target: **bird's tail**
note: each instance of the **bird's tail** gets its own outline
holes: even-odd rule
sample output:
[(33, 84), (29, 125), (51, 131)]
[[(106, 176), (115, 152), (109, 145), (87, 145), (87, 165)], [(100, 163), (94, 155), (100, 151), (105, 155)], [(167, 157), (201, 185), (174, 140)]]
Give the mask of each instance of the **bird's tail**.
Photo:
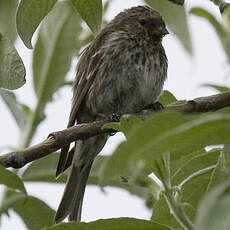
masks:
[(82, 202), (84, 194), (88, 176), (91, 168), (93, 159), (86, 159), (82, 153), (82, 149), (83, 141), (79, 141), (76, 145), (75, 150), (73, 161), (71, 167), (69, 176), (62, 199), (58, 208), (57, 212), (55, 216), (55, 223), (61, 222), (65, 217), (69, 216), (70, 221), (71, 220), (80, 221), (81, 216), (81, 212)]
[(55, 216), (54, 222), (57, 223), (61, 222), (65, 217), (69, 216), (69, 220), (74, 221), (81, 221), (81, 212), (83, 199), (87, 181), (94, 159), (103, 147), (106, 141), (107, 137), (103, 135), (98, 136), (92, 137), (86, 140), (77, 141), (75, 149), (69, 176), (62, 199), (58, 208), (57, 212)]
[(90, 163), (92, 164), (86, 165), (86, 166), (83, 170), (81, 177), (79, 188), (74, 198), (73, 203), (69, 217), (69, 221), (81, 221), (81, 214), (83, 199), (86, 185), (87, 181), (91, 168), (93, 162)]

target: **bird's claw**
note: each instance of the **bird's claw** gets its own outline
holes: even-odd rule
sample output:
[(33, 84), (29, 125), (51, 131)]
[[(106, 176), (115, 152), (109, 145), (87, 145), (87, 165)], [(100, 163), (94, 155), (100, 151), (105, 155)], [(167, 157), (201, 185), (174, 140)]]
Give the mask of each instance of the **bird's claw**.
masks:
[(109, 118), (111, 121), (112, 122), (119, 122), (121, 117), (121, 115), (116, 113), (114, 113), (110, 115)]
[(164, 109), (164, 107), (161, 103), (157, 101), (157, 102), (151, 104), (145, 107), (144, 109), (150, 109), (155, 111), (159, 111)]

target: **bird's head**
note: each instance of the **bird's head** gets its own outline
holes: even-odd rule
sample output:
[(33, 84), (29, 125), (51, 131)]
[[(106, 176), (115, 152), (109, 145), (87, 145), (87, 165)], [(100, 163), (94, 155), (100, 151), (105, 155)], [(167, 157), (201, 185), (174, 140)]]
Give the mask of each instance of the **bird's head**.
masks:
[(169, 34), (164, 21), (161, 15), (155, 10), (150, 7), (146, 6), (136, 6), (138, 7), (133, 7), (122, 12), (117, 15), (111, 23), (113, 26), (126, 31), (131, 34), (140, 36), (143, 38), (149, 38), (154, 41), (157, 42), (161, 42), (162, 38), (167, 34)]

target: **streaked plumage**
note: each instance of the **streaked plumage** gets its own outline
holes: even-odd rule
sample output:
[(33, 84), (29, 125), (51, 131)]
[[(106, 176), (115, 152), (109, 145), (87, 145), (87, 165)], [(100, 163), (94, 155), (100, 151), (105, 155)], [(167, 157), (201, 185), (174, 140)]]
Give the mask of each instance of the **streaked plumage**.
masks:
[[(76, 123), (89, 122), (101, 119), (103, 115), (134, 113), (139, 111), (156, 101), (161, 92), (165, 80), (167, 75), (167, 58), (161, 42), (163, 36), (168, 33), (163, 20), (159, 13), (151, 8), (146, 6), (138, 6), (126, 10), (117, 15), (97, 36), (87, 48), (81, 54), (77, 67), (77, 73), (73, 88), (73, 98), (72, 107), (69, 119), (68, 127), (72, 126)], [(91, 167), (96, 156), (103, 147), (107, 139), (107, 135), (100, 135), (85, 140), (76, 142), (70, 173), (64, 194), (55, 217), (55, 222), (61, 222), (67, 215), (72, 220), (80, 221), (82, 203), (87, 180)], [(69, 145), (62, 149), (57, 171), (57, 176), (67, 168)]]

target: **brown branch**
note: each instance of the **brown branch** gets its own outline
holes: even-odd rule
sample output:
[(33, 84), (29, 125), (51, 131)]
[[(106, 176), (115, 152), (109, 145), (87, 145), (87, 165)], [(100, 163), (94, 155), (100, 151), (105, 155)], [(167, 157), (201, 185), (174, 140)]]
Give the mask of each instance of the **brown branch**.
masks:
[[(109, 133), (114, 132), (114, 130), (108, 129), (102, 129), (103, 126), (108, 123), (113, 121), (112, 117), (104, 120), (87, 123), (76, 125), (76, 126), (49, 134), (48, 138), (42, 142), (38, 144), (20, 151), (13, 152), (5, 154), (0, 157), (0, 164), (6, 167), (20, 168), (30, 162), (41, 158), (50, 154), (68, 144), (72, 142), (81, 139), (85, 139), (97, 135), (104, 133)], [(230, 106), (230, 92), (223, 93), (211, 96), (198, 98), (190, 101), (184, 104), (167, 106), (163, 109), (167, 110), (175, 110), (184, 113), (188, 113), (205, 112), (214, 111)], [(138, 116), (144, 118), (156, 112), (152, 110), (144, 110), (136, 114)]]
[(186, 103), (182, 105), (176, 106), (169, 106), (169, 109), (177, 110), (177, 111), (185, 113), (204, 112), (216, 111), (217, 110), (230, 106), (230, 91), (210, 96), (197, 98)]
[(0, 164), (7, 168), (7, 167), (20, 168), (26, 164), (32, 161), (39, 159), (52, 153), (56, 151), (66, 145), (78, 139), (85, 139), (99, 134), (112, 132), (112, 130), (106, 129), (101, 129), (105, 124), (111, 122), (111, 119), (107, 119), (105, 120), (97, 121), (90, 123), (85, 123), (81, 124), (56, 132), (50, 133), (46, 140), (36, 145), (26, 148), (23, 150), (2, 155), (0, 158)]

